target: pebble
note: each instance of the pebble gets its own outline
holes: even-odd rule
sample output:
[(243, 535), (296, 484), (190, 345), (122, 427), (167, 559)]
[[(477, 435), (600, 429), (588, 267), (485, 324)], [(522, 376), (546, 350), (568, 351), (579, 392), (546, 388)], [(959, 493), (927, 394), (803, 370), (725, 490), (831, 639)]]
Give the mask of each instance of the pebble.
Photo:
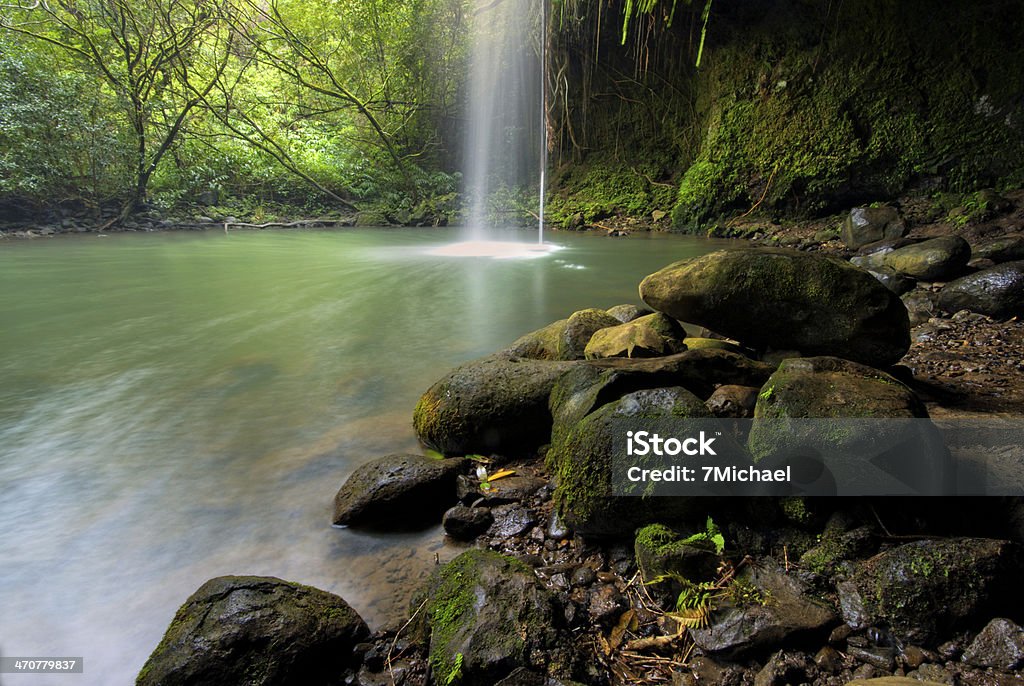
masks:
[(573, 586), (588, 586), (594, 583), (597, 576), (593, 569), (587, 566), (579, 566), (574, 572), (572, 576), (571, 582)]

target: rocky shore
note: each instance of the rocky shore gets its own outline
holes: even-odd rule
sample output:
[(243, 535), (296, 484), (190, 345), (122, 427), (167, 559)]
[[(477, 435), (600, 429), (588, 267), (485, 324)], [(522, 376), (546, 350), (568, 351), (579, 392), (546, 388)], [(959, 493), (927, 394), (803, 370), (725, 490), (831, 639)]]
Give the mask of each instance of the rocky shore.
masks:
[[(638, 284), (645, 305), (582, 310), (512, 343), (508, 349), (454, 369), (424, 393), (412, 416), (426, 454), (382, 456), (359, 467), (337, 493), (334, 523), (387, 529), (396, 519), (443, 523), (444, 534), (470, 547), (423, 582), (404, 622), (372, 633), (341, 597), (276, 579), (230, 576), (209, 581), (184, 604), (139, 677), (139, 684), (588, 685), (623, 684), (835, 685), (849, 683), (1006, 685), (1024, 682), (1024, 596), (1019, 587), (1024, 561), (1024, 505), (1016, 498), (643, 497), (616, 489), (612, 475), (622, 427), (632, 422), (678, 434), (704, 420), (744, 418), (753, 423), (748, 434), (727, 439), (755, 465), (770, 463), (780, 450), (814, 440), (795, 430), (779, 433), (777, 423), (809, 417), (916, 420), (977, 416), (1023, 417), (1019, 317), (1024, 314), (1024, 239), (1015, 235), (1015, 203), (996, 211), (1004, 231), (945, 232), (912, 225), (894, 208), (855, 208), (837, 235), (722, 251), (666, 267)], [(861, 436), (836, 434), (829, 443), (857, 446)]]

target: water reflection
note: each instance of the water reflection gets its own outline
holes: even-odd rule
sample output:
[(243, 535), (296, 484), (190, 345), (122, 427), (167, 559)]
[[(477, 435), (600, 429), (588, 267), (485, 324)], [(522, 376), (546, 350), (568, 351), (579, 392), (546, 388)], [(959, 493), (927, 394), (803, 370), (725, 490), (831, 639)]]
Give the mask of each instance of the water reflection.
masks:
[[(224, 574), (266, 574), (310, 584), (342, 594), (372, 625), (379, 626), (403, 613), (416, 581), (457, 551), (435, 531), (376, 537), (329, 527), (333, 494), (355, 466), (381, 454), (417, 450), (410, 413), (420, 393), (453, 365), (505, 346), (520, 335), (583, 307), (636, 302), (636, 285), (643, 276), (676, 258), (708, 251), (708, 242), (641, 238), (619, 241), (566, 234), (560, 258), (587, 269), (564, 270), (550, 257), (531, 260), (456, 259), (424, 254), (455, 237), (453, 231), (332, 231), (133, 235), (3, 244), (0, 256), (0, 377), (0, 589), (1, 645), (7, 655), (82, 655), (88, 667), (75, 684), (130, 683), (182, 601), (209, 577)], [(38, 677), (5, 675), (4, 685), (37, 684)]]

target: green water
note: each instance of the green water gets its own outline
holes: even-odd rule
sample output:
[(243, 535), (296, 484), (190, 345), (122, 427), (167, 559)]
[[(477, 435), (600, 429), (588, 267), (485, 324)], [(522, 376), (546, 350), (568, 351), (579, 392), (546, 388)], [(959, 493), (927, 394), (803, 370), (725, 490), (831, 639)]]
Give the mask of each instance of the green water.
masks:
[[(271, 574), (342, 594), (374, 627), (401, 615), (413, 587), (434, 563), (459, 552), (436, 530), (383, 537), (329, 527), (332, 495), (355, 466), (377, 455), (417, 449), (410, 413), (419, 395), (453, 365), (505, 346), (520, 335), (584, 307), (635, 302), (640, 278), (669, 262), (708, 251), (723, 243), (659, 236), (617, 239), (569, 234), (552, 238), (565, 249), (545, 257), (523, 260), (431, 257), (424, 249), (456, 239), (453, 230), (369, 230), (135, 234), (0, 242), (0, 636), (0, 654), (12, 656), (83, 656), (86, 674), (42, 677), (46, 683), (129, 684), (183, 600), (206, 579), (223, 574)], [(44, 684), (39, 676), (3, 676), (3, 684)]]

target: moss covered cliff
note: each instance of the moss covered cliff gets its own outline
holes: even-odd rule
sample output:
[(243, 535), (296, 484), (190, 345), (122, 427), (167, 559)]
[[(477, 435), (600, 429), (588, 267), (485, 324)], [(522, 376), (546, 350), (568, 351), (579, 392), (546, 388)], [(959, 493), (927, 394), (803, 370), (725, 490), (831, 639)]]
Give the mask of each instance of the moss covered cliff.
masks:
[(622, 46), (621, 7), (566, 0), (554, 15), (552, 139), (557, 151), (551, 203), (555, 220), (581, 211), (588, 222), (609, 214), (643, 215), (655, 210), (670, 211), (674, 228), (695, 232), (750, 211), (767, 217), (816, 215), (909, 192), (963, 191), (1024, 185), (1024, 45), (1018, 39), (1024, 28), (1024, 5), (1008, 1), (975, 2), (780, 0), (768, 2), (714, 1), (700, 69), (694, 65), (701, 24), (696, 8), (680, 4), (670, 27), (657, 12), (632, 27)]

